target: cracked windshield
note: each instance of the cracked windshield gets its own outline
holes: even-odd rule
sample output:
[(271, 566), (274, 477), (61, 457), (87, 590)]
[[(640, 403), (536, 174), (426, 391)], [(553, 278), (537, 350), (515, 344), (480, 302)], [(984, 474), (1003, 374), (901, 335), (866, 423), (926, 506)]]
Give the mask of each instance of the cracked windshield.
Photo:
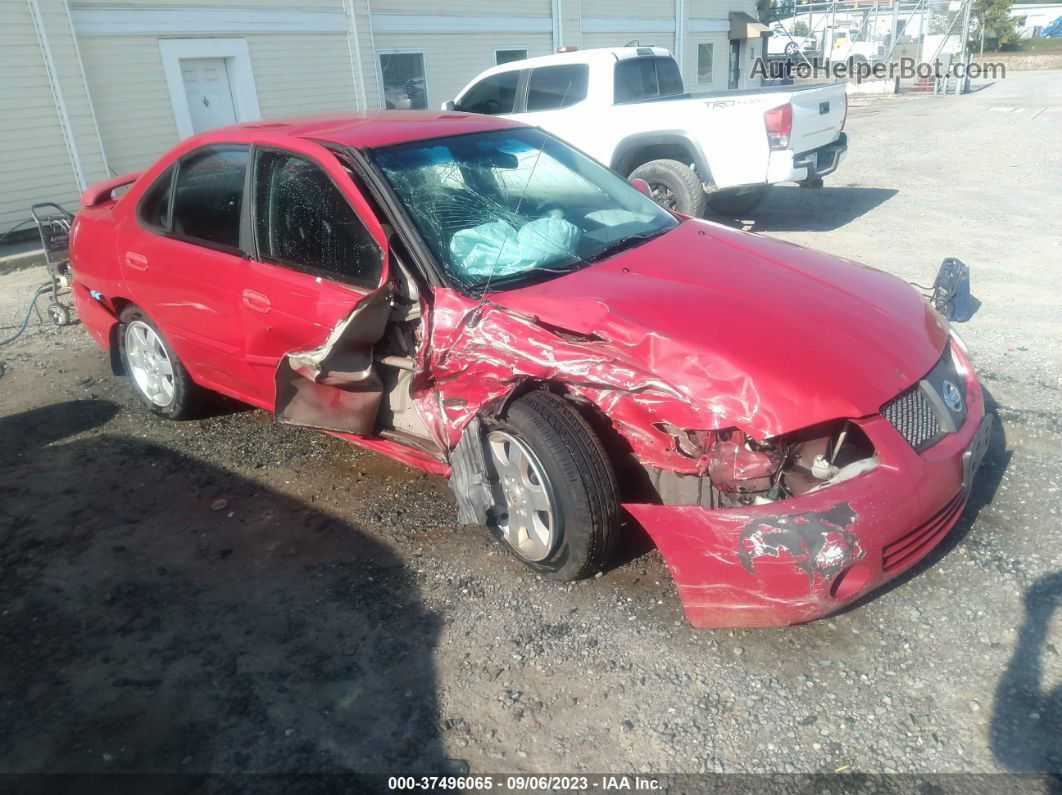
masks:
[(569, 147), (537, 130), (512, 130), (495, 133), (465, 135), (387, 148), (375, 153), (375, 161), (391, 183), (435, 257), (454, 281), (466, 288), (479, 289), (528, 281), (573, 270), (668, 231), (678, 223), (673, 217), (622, 179)]

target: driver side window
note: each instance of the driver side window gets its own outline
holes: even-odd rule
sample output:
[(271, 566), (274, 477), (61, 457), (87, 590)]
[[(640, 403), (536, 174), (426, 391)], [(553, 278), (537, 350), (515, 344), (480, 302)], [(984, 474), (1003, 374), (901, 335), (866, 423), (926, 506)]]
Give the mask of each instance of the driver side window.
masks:
[(272, 150), (259, 150), (256, 158), (254, 187), (255, 201), (254, 228), (259, 257), (263, 260), (366, 287), (376, 287), (382, 274), (382, 258), (378, 245), (347, 200), (330, 178), (316, 163), (294, 154)]
[(517, 88), (519, 82), (520, 70), (498, 73), (486, 78), (473, 86), (464, 96), (457, 110), (488, 115), (495, 115), (513, 113)]

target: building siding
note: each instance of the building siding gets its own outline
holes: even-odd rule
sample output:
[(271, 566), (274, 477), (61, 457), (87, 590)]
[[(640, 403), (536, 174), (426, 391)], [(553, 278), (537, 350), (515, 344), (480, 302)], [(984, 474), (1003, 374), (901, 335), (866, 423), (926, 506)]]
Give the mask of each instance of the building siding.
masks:
[[(529, 57), (552, 53), (552, 34), (543, 33), (390, 34), (375, 33), (377, 53), (423, 51), (424, 57), (429, 108), (437, 108), (444, 102), (455, 97), (460, 90), (481, 71), (494, 65), (494, 49), (514, 47), (527, 48)], [(377, 81), (375, 88), (378, 102), (382, 91), (382, 85)], [(453, 57), (455, 51), (463, 54), (458, 60)]]
[[(0, 173), (3, 177), (0, 193), (0, 234), (28, 219), (30, 204), (43, 201), (57, 202), (75, 209), (80, 190), (42, 50), (28, 4), (14, 0), (3, 0), (4, 16), (0, 31), (0, 139)], [(71, 134), (86, 182), (98, 181), (107, 175), (79, 67), (63, 1), (40, 0), (38, 7), (66, 107)]]
[(157, 38), (145, 36), (93, 36), (82, 38), (81, 49), (85, 71), (92, 95), (108, 162), (113, 170), (119, 173), (141, 170), (179, 140), (166, 83)]

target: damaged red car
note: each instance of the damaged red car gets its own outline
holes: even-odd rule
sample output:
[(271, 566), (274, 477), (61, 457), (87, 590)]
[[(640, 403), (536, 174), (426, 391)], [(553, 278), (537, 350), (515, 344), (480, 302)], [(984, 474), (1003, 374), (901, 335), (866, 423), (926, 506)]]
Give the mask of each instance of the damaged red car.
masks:
[(72, 231), (73, 288), (82, 321), (149, 409), (164, 417), (184, 417), (207, 389), (274, 412), (280, 422), (316, 427), (451, 480), (461, 522), (485, 524), (531, 570), (566, 581), (604, 568), (632, 525), (644, 527), (668, 563), (689, 621), (698, 627), (789, 624), (827, 615), (912, 566), (946, 535), (962, 510), (990, 431), (976, 374), (960, 341), (917, 291), (889, 274), (835, 257), (667, 212), (636, 187), (558, 139), (517, 122), (458, 113), (390, 112), (244, 124), (188, 138), (144, 173), (109, 180), (86, 191)]

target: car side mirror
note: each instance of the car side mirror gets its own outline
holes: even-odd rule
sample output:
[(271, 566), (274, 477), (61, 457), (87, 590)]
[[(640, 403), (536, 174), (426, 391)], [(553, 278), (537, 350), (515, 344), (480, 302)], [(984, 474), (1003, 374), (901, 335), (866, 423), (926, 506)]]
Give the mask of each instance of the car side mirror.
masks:
[(456, 103), (452, 100), (448, 100), (441, 105), (441, 110), (449, 112), (452, 112), (456, 110)]
[(650, 186), (646, 180), (639, 178), (632, 178), (628, 180), (632, 186), (645, 195), (650, 198), (653, 198), (653, 193)]

